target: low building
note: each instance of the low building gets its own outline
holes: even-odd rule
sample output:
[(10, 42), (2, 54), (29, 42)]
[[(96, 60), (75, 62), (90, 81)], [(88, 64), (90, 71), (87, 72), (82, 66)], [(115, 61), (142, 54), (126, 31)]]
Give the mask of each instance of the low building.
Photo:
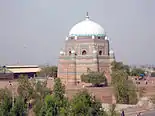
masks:
[(37, 74), (41, 69), (40, 70), (39, 66), (35, 65), (20, 65), (16, 66), (18, 65), (15, 65), (11, 66), (3, 66), (0, 70), (0, 79), (14, 79), (19, 78), (20, 75), (28, 76), (30, 79), (30, 77), (34, 77), (38, 75)]

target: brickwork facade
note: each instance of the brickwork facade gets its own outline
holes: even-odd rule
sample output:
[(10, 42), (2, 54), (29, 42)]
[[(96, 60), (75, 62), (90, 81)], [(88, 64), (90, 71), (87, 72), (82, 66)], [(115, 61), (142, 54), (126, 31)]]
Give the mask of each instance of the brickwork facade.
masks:
[[(105, 40), (105, 36), (98, 37), (86, 36), (84, 37), (68, 37), (68, 39), (66, 41), (64, 50), (60, 53), (58, 65), (58, 77), (62, 79), (64, 81), (68, 83), (69, 82), (76, 82), (81, 80), (80, 77), (82, 74), (86, 74), (88, 71), (89, 70), (94, 71), (103, 72), (107, 74), (110, 74), (110, 67), (111, 63), (114, 58), (109, 54), (109, 41), (107, 40)], [(111, 80), (109, 76), (107, 78), (109, 82)]]
[(58, 77), (60, 78), (67, 83), (70, 82), (74, 82), (81, 81), (81, 75), (84, 74), (88, 73), (89, 70), (93, 71), (102, 72), (106, 75), (108, 82), (110, 82), (110, 73), (111, 63), (114, 59), (114, 52), (109, 50), (109, 41), (103, 28), (98, 24), (91, 20), (90, 19), (87, 12), (87, 14), (85, 20), (78, 23), (74, 26), (72, 28), (69, 33), (69, 37), (66, 38), (65, 46), (63, 50), (60, 53), (58, 64)]

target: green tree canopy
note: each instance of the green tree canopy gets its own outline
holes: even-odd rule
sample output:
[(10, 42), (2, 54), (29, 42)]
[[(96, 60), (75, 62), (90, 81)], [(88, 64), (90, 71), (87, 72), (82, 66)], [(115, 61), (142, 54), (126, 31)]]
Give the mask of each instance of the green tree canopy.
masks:
[(97, 86), (101, 84), (102, 83), (104, 83), (106, 85), (107, 84), (107, 80), (104, 74), (105, 73), (95, 72), (92, 71), (87, 74), (85, 74), (81, 75), (81, 81), (88, 83), (91, 83), (95, 86)]
[[(44, 115), (47, 116), (69, 116), (70, 111), (69, 107), (70, 109), (70, 105), (68, 99), (64, 96), (65, 92), (65, 89), (61, 82), (60, 78), (56, 78), (55, 80), (54, 87), (52, 95), (47, 95), (44, 100), (44, 104), (43, 102), (41, 109), (39, 106), (39, 103), (38, 106), (40, 109), (39, 114), (39, 115), (44, 116)], [(38, 112), (35, 113), (38, 114)]]
[(151, 77), (155, 77), (155, 72), (152, 72), (151, 75)]
[[(137, 100), (137, 96), (136, 92), (135, 87), (132, 81), (128, 80), (128, 74), (129, 76), (127, 69), (128, 71), (128, 66), (126, 66), (122, 63), (119, 63), (115, 62), (113, 63), (112, 64), (112, 73), (111, 75), (112, 79), (112, 83), (115, 93), (115, 95), (117, 103), (130, 104), (136, 104)], [(133, 97), (134, 95), (134, 99)]]
[(10, 115), (10, 111), (12, 107), (12, 96), (11, 92), (7, 89), (0, 89), (0, 116), (9, 116)]
[(123, 62), (119, 62), (113, 61), (115, 62), (112, 62), (111, 66), (112, 64), (112, 69), (111, 67), (112, 71), (122, 70), (128, 74), (129, 76), (130, 74), (130, 67), (128, 65), (124, 65)]
[(46, 66), (42, 67), (40, 72), (37, 74), (38, 76), (51, 77), (57, 77), (57, 66)]
[(82, 91), (75, 95), (71, 103), (71, 116), (106, 116), (106, 114), (102, 108), (102, 106), (100, 102), (97, 102), (95, 98), (91, 97), (89, 93), (85, 90), (83, 91)]
[[(0, 92), (1, 97), (0, 108), (0, 116), (26, 116), (27, 114), (27, 104), (25, 104), (24, 99), (20, 96), (14, 96), (15, 98), (15, 100), (13, 100), (13, 95), (11, 91), (7, 89), (1, 89)], [(13, 103), (14, 101), (14, 105)]]
[(139, 68), (133, 68), (131, 71), (131, 76), (140, 76), (140, 74), (145, 74), (145, 71), (143, 69)]
[(21, 75), (19, 79), (18, 80), (18, 86), (17, 90), (19, 95), (28, 100), (31, 100), (35, 95), (36, 94), (32, 84), (29, 80), (28, 77), (24, 76)]
[(10, 115), (11, 116), (27, 116), (27, 104), (25, 104), (24, 100), (21, 96), (17, 96), (19, 97), (16, 97), (14, 105), (11, 110)]

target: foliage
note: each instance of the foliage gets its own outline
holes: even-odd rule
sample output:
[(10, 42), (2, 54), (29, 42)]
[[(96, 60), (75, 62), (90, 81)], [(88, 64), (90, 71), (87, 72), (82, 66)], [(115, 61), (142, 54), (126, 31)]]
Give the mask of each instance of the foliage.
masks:
[(28, 77), (24, 76), (21, 75), (19, 79), (18, 80), (18, 85), (19, 83), (18, 88), (17, 90), (19, 95), (28, 100), (32, 100), (30, 99), (34, 98), (35, 94), (36, 94), (34, 90), (33, 86), (29, 80)]
[(45, 116), (43, 115), (50, 116), (57, 116), (58, 114), (58, 109), (55, 99), (52, 97), (54, 96), (48, 95), (45, 97), (45, 99), (44, 103), (39, 113), (40, 116)]
[(51, 77), (57, 77), (57, 66), (46, 66), (42, 67), (40, 72), (37, 74), (38, 76)]
[(112, 64), (112, 75), (111, 73), (112, 80), (112, 84), (114, 88), (115, 94), (116, 99), (117, 103), (130, 104), (136, 104), (137, 100), (137, 96), (135, 88), (136, 88), (133, 83), (132, 81), (128, 80), (128, 75), (127, 71), (124, 67), (123, 63), (117, 62), (119, 63), (115, 62), (113, 63)]
[(111, 75), (112, 79), (112, 83), (113, 85), (121, 83), (124, 83), (128, 78), (128, 77), (127, 73), (122, 70), (118, 70), (116, 71), (117, 70), (113, 71)]
[(114, 61), (115, 62), (112, 62), (111, 66), (112, 64), (112, 69), (111, 67), (112, 71), (122, 70), (128, 74), (129, 76), (130, 74), (130, 67), (128, 65), (124, 65), (122, 62), (118, 62)]
[(14, 104), (12, 104), (13, 102), (12, 97), (13, 95), (12, 92), (6, 89), (0, 89), (0, 116), (27, 116), (29, 108), (27, 102), (32, 103), (29, 101), (33, 100), (33, 104), (32, 107), (34, 112), (36, 116), (108, 116), (108, 114), (104, 111), (100, 102), (95, 99), (95, 97), (93, 97), (85, 90), (80, 92), (75, 95), (71, 101), (68, 100), (64, 94), (65, 94), (65, 88), (62, 84), (60, 79), (58, 78), (55, 79), (54, 87), (52, 95), (51, 95), (49, 90), (46, 86), (46, 82), (41, 82), (34, 79), (31, 80), (26, 77), (22, 77), (18, 80), (19, 84), (18, 91), (19, 92), (18, 96), (14, 96), (15, 97)]
[(88, 83), (91, 83), (96, 86), (102, 83), (107, 84), (107, 80), (104, 74), (99, 72), (91, 72), (93, 71), (89, 72), (90, 73), (86, 74), (81, 75), (81, 81)]
[(130, 80), (126, 81), (128, 82), (127, 86), (128, 84), (128, 92), (129, 100), (128, 104), (136, 104), (138, 100), (138, 98), (135, 84), (132, 84), (134, 83)]
[(11, 98), (12, 96), (11, 90), (10, 92), (7, 88), (3, 89), (0, 89), (0, 101), (4, 100), (6, 97), (6, 96)]
[(153, 95), (153, 97), (152, 95), (150, 99), (153, 104), (155, 104), (155, 95)]
[(7, 89), (0, 89), (0, 98), (1, 102), (0, 103), (0, 116), (9, 116), (11, 108), (12, 108), (12, 96), (9, 90)]
[(39, 115), (44, 104), (44, 102), (42, 100), (38, 99), (37, 99), (33, 108), (34, 113), (35, 111), (36, 116), (40, 116)]
[(151, 77), (155, 77), (155, 72), (152, 72), (151, 75)]
[(140, 76), (140, 74), (145, 74), (145, 71), (143, 69), (139, 68), (133, 68), (131, 71), (131, 76)]
[(120, 116), (120, 115), (117, 111), (116, 113), (115, 107), (116, 109), (116, 105), (114, 104), (111, 105), (108, 115), (109, 113), (109, 116)]
[(27, 106), (24, 101), (24, 99), (20, 96), (18, 96), (15, 101), (14, 105), (11, 110), (10, 115), (13, 116), (26, 116), (27, 114)]
[(105, 116), (107, 115), (102, 108), (101, 103), (96, 101), (96, 99), (91, 97), (89, 93), (85, 90), (80, 92), (76, 95), (75, 95), (71, 103), (71, 115), (74, 116)]
[[(13, 96), (11, 93), (12, 92), (7, 89), (3, 90), (5, 89), (1, 89), (0, 92), (1, 97), (0, 110), (0, 116), (26, 116), (27, 114), (26, 115), (27, 110), (26, 105), (23, 98), (18, 96), (16, 96), (18, 97), (14, 96), (15, 97), (15, 101), (12, 100), (12, 96)], [(14, 101), (14, 106), (13, 104)]]
[(143, 97), (144, 92), (145, 94), (146, 89), (147, 88), (143, 87), (139, 89), (139, 96), (142, 97)]
[(46, 87), (47, 82), (45, 81), (46, 82), (37, 81), (34, 79), (28, 79), (28, 77), (22, 76), (21, 76), (18, 81), (19, 85), (17, 89), (18, 90), (18, 94), (22, 97), (22, 99), (26, 100), (26, 102), (34, 101), (30, 103), (33, 104), (33, 111), (38, 115), (41, 109), (44, 102), (43, 101), (45, 97), (45, 96), (50, 94), (50, 90)]
[(65, 89), (61, 82), (59, 78), (56, 78), (55, 81), (53, 92), (53, 94), (51, 95), (46, 95), (46, 96), (43, 103), (41, 108), (40, 109), (39, 115), (44, 116), (42, 115), (51, 116), (55, 116), (59, 115), (64, 116), (68, 116), (69, 114), (69, 100), (68, 102), (67, 97), (66, 99), (64, 95), (65, 93)]
[(63, 100), (65, 92), (65, 88), (62, 84), (60, 78), (57, 78), (53, 81), (55, 82), (53, 92), (54, 97), (58, 99), (59, 100)]

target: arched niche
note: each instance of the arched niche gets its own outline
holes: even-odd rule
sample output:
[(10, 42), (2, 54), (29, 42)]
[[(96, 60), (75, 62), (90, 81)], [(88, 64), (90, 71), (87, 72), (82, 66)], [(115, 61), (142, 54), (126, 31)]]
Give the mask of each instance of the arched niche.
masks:
[(102, 50), (100, 50), (99, 53), (99, 55), (102, 55)]
[(82, 50), (82, 55), (86, 55), (87, 53), (87, 51), (86, 50)]
[(71, 50), (67, 53), (70, 55), (71, 55)]

